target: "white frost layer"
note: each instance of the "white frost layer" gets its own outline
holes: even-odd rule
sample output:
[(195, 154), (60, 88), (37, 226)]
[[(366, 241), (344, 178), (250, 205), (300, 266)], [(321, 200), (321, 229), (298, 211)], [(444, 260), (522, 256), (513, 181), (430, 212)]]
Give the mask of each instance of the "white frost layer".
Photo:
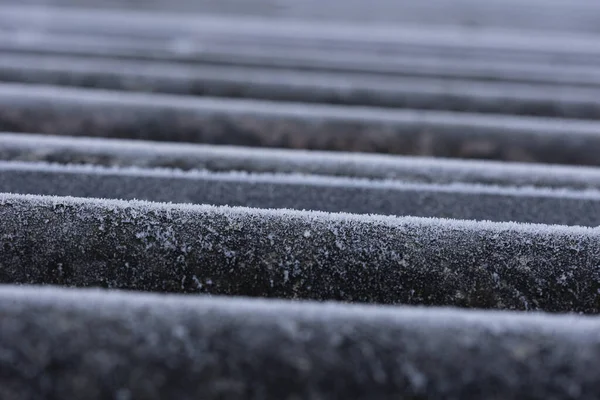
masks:
[(273, 184), (324, 187), (347, 187), (362, 188), (374, 190), (391, 190), (424, 191), (442, 193), (486, 194), (521, 197), (539, 197), (600, 200), (600, 190), (594, 189), (579, 190), (530, 187), (512, 187), (476, 184), (457, 183), (441, 184), (428, 184), (404, 182), (393, 180), (374, 180), (357, 178), (339, 177), (299, 174), (256, 173), (240, 172), (216, 172), (195, 170), (189, 171), (183, 171), (174, 169), (156, 168), (151, 169), (135, 167), (106, 167), (94, 165), (66, 165), (40, 162), (0, 161), (0, 172), (8, 173), (12, 171), (53, 172), (77, 175), (86, 174), (112, 176), (137, 177), (151, 177), (159, 179), (166, 179), (207, 180), (233, 182), (240, 181)]
[(237, 298), (155, 294), (98, 289), (69, 289), (54, 287), (0, 285), (0, 302), (18, 302), (59, 307), (63, 305), (67, 307), (88, 310), (92, 312), (97, 309), (113, 310), (118, 313), (129, 307), (162, 310), (176, 309), (181, 312), (186, 310), (212, 309), (224, 314), (244, 316), (258, 314), (276, 319), (286, 316), (317, 321), (361, 320), (367, 322), (388, 324), (399, 323), (417, 323), (425, 327), (436, 329), (455, 326), (465, 329), (469, 326), (486, 328), (498, 333), (502, 332), (536, 330), (558, 334), (575, 333), (581, 337), (596, 338), (600, 323), (598, 317), (569, 314), (565, 315), (547, 314), (536, 312), (512, 312), (493, 310), (470, 310), (439, 307), (422, 307), (371, 305), (329, 302), (297, 301), (235, 297)]
[(480, 181), (527, 186), (576, 187), (600, 188), (600, 168), (491, 161), (446, 159), (428, 157), (394, 156), (378, 154), (295, 150), (195, 144), (186, 144), (118, 139), (49, 136), (45, 135), (0, 132), (0, 154), (4, 150), (27, 158), (27, 154), (38, 155), (67, 152), (80, 156), (106, 156), (121, 166), (145, 165), (149, 163), (176, 163), (178, 159), (191, 166), (195, 164), (218, 163), (220, 169), (243, 170), (250, 172), (308, 172), (312, 174), (336, 175), (384, 179), (388, 178), (432, 181), (447, 183), (455, 182), (476, 183)]
[(401, 217), (378, 215), (339, 213), (332, 213), (317, 211), (313, 211), (281, 209), (263, 209), (240, 207), (163, 203), (134, 200), (129, 201), (109, 199), (80, 198), (67, 196), (43, 196), (0, 193), (0, 206), (9, 205), (13, 203), (24, 203), (33, 206), (57, 206), (62, 205), (76, 207), (95, 207), (108, 210), (117, 209), (135, 209), (145, 213), (177, 211), (192, 216), (197, 213), (216, 213), (232, 217), (256, 216), (261, 218), (278, 220), (295, 219), (303, 220), (307, 222), (315, 221), (324, 222), (340, 222), (357, 225), (368, 224), (396, 227), (428, 227), (449, 230), (478, 233), (485, 232), (493, 234), (514, 231), (529, 234), (549, 236), (555, 235), (568, 236), (580, 236), (597, 237), (600, 241), (600, 227), (592, 227), (538, 224), (507, 222), (475, 221), (467, 221), (451, 219), (415, 217)]

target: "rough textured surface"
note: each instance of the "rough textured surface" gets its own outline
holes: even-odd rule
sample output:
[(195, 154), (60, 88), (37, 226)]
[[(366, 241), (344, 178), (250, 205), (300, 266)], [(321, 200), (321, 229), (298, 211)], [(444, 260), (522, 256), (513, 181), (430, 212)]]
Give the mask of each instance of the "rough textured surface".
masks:
[(111, 167), (169, 168), (183, 170), (205, 170), (218, 172), (243, 171), (254, 173), (293, 173), (361, 178), (398, 180), (406, 182), (447, 184), (454, 183), (466, 183), (521, 187), (537, 187), (575, 189), (600, 189), (600, 169), (590, 167), (493, 162), (484, 160), (463, 160), (337, 152), (330, 152), (210, 145), (139, 141), (116, 139), (38, 135), (15, 133), (0, 133), (0, 160), (12, 161), (47, 162), (65, 164), (92, 164)]
[(435, 111), (392, 110), (372, 108), (281, 103), (253, 100), (231, 100), (154, 94), (149, 96), (143, 94), (31, 85), (1, 84), (0, 89), (0, 130), (20, 132), (35, 132), (60, 135), (93, 136), (256, 146), (334, 150), (365, 151), (434, 156), (583, 164), (598, 165), (600, 150), (600, 122), (527, 117), (495, 116)]
[[(391, 0), (333, 0), (316, 4), (316, 0), (200, 0), (195, 6), (209, 8), (221, 16), (143, 12), (144, 3), (165, 0), (133, 0), (139, 7), (130, 11), (94, 11), (43, 6), (38, 8), (5, 7), (0, 0), (0, 78), (25, 84), (0, 84), (0, 129), (60, 135), (45, 142), (22, 136), (30, 151), (0, 144), (0, 153), (19, 158), (53, 157), (110, 166), (123, 162), (126, 169), (0, 162), (1, 190), (301, 208), (595, 224), (600, 220), (598, 170), (442, 160), (268, 150), (261, 160), (258, 148), (279, 147), (600, 165), (600, 122), (577, 118), (596, 118), (600, 45), (594, 0), (530, 0), (519, 8), (515, 0), (426, 0), (402, 0), (392, 9), (403, 14), (393, 25), (359, 26), (339, 22), (361, 15), (363, 21), (391, 11)], [(600, 228), (401, 217), (59, 197), (0, 194), (0, 282), (17, 286), (0, 286), (0, 400), (256, 399), (594, 399), (600, 391)], [(586, 313), (597, 317), (499, 313), (492, 309)], [(102, 141), (104, 137), (199, 143), (206, 145), (166, 144)], [(338, 22), (286, 20), (267, 17), (322, 17), (339, 11)], [(124, 289), (186, 296), (77, 290), (73, 287)], [(189, 171), (139, 168), (160, 162), (181, 164)], [(451, 306), (454, 310), (410, 308), (398, 305)], [(443, 109), (447, 111), (393, 110), (382, 106)], [(564, 118), (523, 118), (514, 114), (545, 114)], [(249, 148), (220, 148), (205, 144), (238, 144)], [(503, 117), (447, 110), (506, 113)], [(89, 137), (60, 148), (70, 136)], [(304, 303), (308, 300), (338, 300), (338, 304)], [(346, 104), (342, 106), (308, 105), (309, 101)], [(198, 171), (193, 163), (206, 164), (215, 171)], [(251, 7), (255, 16), (231, 16)], [(379, 306), (351, 306), (343, 302), (375, 303)], [(527, 30), (498, 30), (498, 23)], [(169, 11), (190, 0), (174, 0)], [(219, 100), (218, 96), (255, 98)], [(51, 81), (56, 87), (34, 85)], [(300, 103), (264, 100), (304, 100)]]
[(600, 230), (590, 228), (354, 215), (293, 211), (201, 206), (180, 206), (152, 203), (10, 195), (0, 197), (0, 281), (4, 283), (57, 284), (72, 286), (95, 286), (152, 291), (201, 293), (364, 302), (415, 304), (595, 313), (600, 311)]
[(16, 63), (2, 54), (0, 61), (0, 80), (7, 82), (22, 82), (148, 92), (156, 92), (223, 97), (266, 99), (270, 100), (388, 107), (522, 115), (533, 115), (571, 118), (600, 119), (600, 88), (563, 87), (550, 84), (514, 83), (508, 82), (485, 82), (474, 80), (387, 76), (372, 74), (345, 74), (338, 72), (285, 70), (266, 68), (214, 65), (190, 65), (116, 60), (30, 57)]
[(165, 202), (308, 210), (365, 214), (381, 214), (411, 216), (571, 225), (600, 226), (600, 190), (579, 191), (500, 187), (466, 184), (420, 184), (377, 180), (292, 174), (253, 174), (234, 172), (219, 173), (203, 171), (160, 170), (132, 168), (109, 168), (94, 166), (69, 166), (40, 163), (0, 162), (0, 192), (28, 194), (157, 201)]
[(396, 308), (266, 301), (260, 300), (147, 295), (96, 291), (2, 287), (0, 291), (0, 394), (2, 398), (18, 400), (49, 399), (238, 399), (463, 399), (596, 399), (600, 386), (600, 323), (597, 318), (570, 316), (551, 316), (431, 309)]

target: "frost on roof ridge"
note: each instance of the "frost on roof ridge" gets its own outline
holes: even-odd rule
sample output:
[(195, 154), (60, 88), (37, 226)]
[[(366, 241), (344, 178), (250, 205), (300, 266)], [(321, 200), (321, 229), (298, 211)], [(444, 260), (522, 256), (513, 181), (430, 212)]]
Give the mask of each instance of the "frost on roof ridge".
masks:
[[(352, 319), (383, 322), (406, 318), (419, 320), (434, 326), (442, 327), (447, 325), (484, 327), (523, 330), (531, 326), (540, 327), (547, 326), (554, 332), (586, 332), (588, 327), (597, 327), (600, 323), (595, 316), (576, 314), (555, 314), (539, 312), (526, 313), (513, 311), (493, 310), (463, 309), (448, 307), (429, 307), (415, 306), (344, 303), (332, 301), (291, 300), (244, 297), (212, 296), (193, 296), (177, 294), (153, 293), (97, 288), (67, 288), (58, 286), (0, 285), (0, 302), (6, 299), (11, 299), (16, 303), (21, 302), (33, 305), (43, 305), (49, 303), (60, 304), (67, 308), (93, 310), (96, 306), (119, 310), (123, 304), (133, 307), (170, 308), (183, 310), (206, 308), (216, 308), (225, 313), (243, 315), (248, 311), (264, 314), (269, 317), (277, 318), (282, 314), (319, 321)], [(73, 301), (81, 298), (82, 302)]]
[(28, 194), (148, 200), (184, 203), (223, 205), (270, 208), (299, 209), (366, 214), (375, 214), (483, 220), (527, 222), (554, 224), (593, 226), (600, 226), (600, 191), (590, 189), (578, 191), (563, 188), (555, 189), (517, 187), (513, 188), (460, 183), (452, 184), (438, 184), (403, 182), (395, 180), (378, 180), (293, 174), (157, 170), (137, 167), (116, 168), (111, 167), (29, 163), (0, 161), (0, 191)]
[[(151, 392), (161, 398), (216, 399), (226, 394), (232, 398), (248, 398), (247, 393), (260, 393), (260, 399), (282, 399), (281, 383), (285, 382), (285, 393), (288, 397), (332, 399), (413, 398), (449, 398), (476, 399), (491, 397), (571, 400), (575, 389), (579, 400), (597, 398), (600, 366), (597, 334), (600, 324), (597, 318), (574, 316), (529, 315), (415, 308), (380, 308), (341, 304), (305, 303), (223, 298), (173, 297), (107, 291), (0, 287), (0, 302), (3, 318), (0, 328), (4, 356), (0, 364), (10, 363), (10, 370), (19, 376), (0, 374), (0, 387), (13, 398), (45, 398), (49, 397), (114, 399), (123, 397), (142, 398)], [(33, 342), (36, 356), (30, 356)]]
[(487, 160), (446, 159), (412, 156), (395, 156), (382, 154), (312, 151), (297, 149), (258, 148), (219, 145), (193, 144), (82, 137), (66, 137), (16, 133), (0, 133), (0, 159), (11, 161), (42, 161), (59, 162), (63, 164), (84, 163), (108, 166), (133, 167), (166, 167), (185, 170), (204, 169), (215, 171), (241, 171), (267, 173), (304, 173), (374, 179), (391, 179), (429, 183), (481, 183), (501, 185), (547, 187), (584, 189), (589, 188), (600, 189), (600, 169), (588, 167), (523, 163), (504, 163)]
[[(123, 62), (106, 65), (102, 61), (91, 64), (86, 59), (83, 67), (77, 59), (65, 60), (57, 66), (46, 63), (41, 67), (33, 60), (22, 61), (22, 65), (4, 66), (10, 60), (5, 56), (0, 64), (0, 80), (82, 87), (89, 87), (134, 92), (143, 86), (145, 92), (170, 94), (197, 95), (203, 92), (215, 97), (251, 98), (264, 100), (379, 107), (392, 107), (397, 110), (418, 108), (476, 113), (511, 114), (587, 119), (596, 119), (598, 103), (595, 89), (571, 84), (566, 92), (563, 87), (542, 82), (528, 82), (504, 80), (481, 80), (459, 77), (450, 80), (437, 76), (409, 76), (398, 74), (392, 77), (385, 74), (345, 74), (339, 71), (284, 69), (279, 68), (235, 65), (219, 66), (204, 65), (182, 66), (177, 64), (149, 66), (145, 64)], [(132, 91), (131, 80), (139, 81)], [(26, 70), (20, 74), (15, 74), (15, 70)], [(232, 88), (238, 89), (233, 96)]]
[(160, 292), (174, 292), (343, 301), (389, 304), (410, 304), (527, 310), (597, 312), (600, 281), (596, 267), (600, 258), (600, 229), (591, 228), (392, 217), (230, 207), (175, 205), (144, 202), (13, 195), (3, 194), (0, 198), (0, 244), (4, 250), (0, 254), (1, 275), (4, 283), (55, 284), (70, 286), (96, 286)]
[(460, 220), (446, 218), (424, 217), (403, 217), (374, 214), (358, 214), (339, 212), (332, 212), (286, 209), (264, 209), (247, 207), (223, 205), (219, 206), (203, 204), (187, 204), (138, 200), (125, 200), (101, 198), (86, 198), (71, 196), (64, 196), (20, 194), (0, 192), (0, 205), (8, 205), (16, 203), (30, 204), (34, 206), (60, 205), (90, 207), (101, 207), (109, 209), (125, 209), (138, 208), (146, 212), (159, 212), (178, 211), (188, 214), (192, 214), (196, 212), (220, 212), (230, 215), (255, 215), (268, 218), (295, 218), (306, 219), (310, 221), (324, 220), (382, 224), (393, 226), (408, 223), (417, 225), (446, 226), (451, 226), (458, 229), (473, 230), (505, 231), (515, 229), (531, 232), (579, 232), (589, 234), (597, 232), (600, 234), (600, 227), (572, 226), (526, 223)]
[[(423, 110), (389, 110), (371, 107), (351, 107), (252, 100), (237, 100), (154, 94), (150, 96), (138, 93), (33, 85), (0, 84), (0, 125), (5, 124), (18, 132), (43, 132), (48, 134), (79, 136), (106, 136), (164, 141), (239, 144), (250, 143), (258, 147), (284, 147), (355, 151), (369, 149), (375, 152), (461, 158), (487, 158), (503, 160), (528, 160), (571, 164), (575, 156), (580, 164), (597, 165), (600, 148), (599, 122), (571, 119), (523, 117)], [(538, 142), (543, 138), (545, 144), (542, 148)]]
[(512, 186), (493, 184), (453, 182), (443, 183), (431, 183), (407, 182), (396, 179), (385, 178), (377, 179), (362, 177), (332, 176), (295, 172), (286, 173), (274, 172), (230, 171), (212, 171), (205, 169), (184, 170), (166, 167), (156, 167), (150, 168), (134, 166), (109, 166), (90, 164), (66, 164), (55, 162), (48, 162), (6, 161), (0, 160), (0, 171), (32, 171), (69, 173), (73, 174), (86, 173), (102, 175), (141, 176), (147, 176), (161, 178), (205, 178), (234, 181), (239, 180), (254, 182), (298, 184), (320, 186), (346, 186), (351, 187), (394, 188), (425, 189), (439, 191), (458, 191), (475, 193), (506, 194), (514, 196), (548, 196), (600, 199), (600, 188), (590, 188), (575, 190), (568, 188), (563, 188), (528, 186)]
[(94, 104), (98, 106), (145, 107), (154, 110), (164, 108), (183, 111), (190, 110), (209, 112), (228, 110), (234, 113), (269, 115), (275, 115), (313, 119), (329, 118), (333, 120), (346, 120), (356, 122), (363, 120), (390, 123), (394, 122), (415, 123), (422, 123), (426, 121), (465, 125), (465, 119), (475, 126), (488, 127), (496, 127), (501, 120), (507, 128), (521, 128), (532, 131), (541, 136), (549, 136), (562, 132), (566, 124), (576, 133), (595, 138), (599, 136), (596, 128), (598, 124), (595, 120), (585, 120), (501, 114), (488, 114), (421, 109), (389, 109), (380, 107), (362, 106), (351, 107), (331, 104), (314, 104), (298, 102), (283, 102), (266, 100), (211, 97), (199, 97), (158, 93), (154, 93), (150, 96), (140, 92), (124, 92), (116, 90), (67, 87), (39, 84), (8, 83), (2, 82), (0, 86), (0, 95), (27, 98), (32, 101), (36, 99), (55, 98), (57, 102), (56, 106), (79, 102)]

